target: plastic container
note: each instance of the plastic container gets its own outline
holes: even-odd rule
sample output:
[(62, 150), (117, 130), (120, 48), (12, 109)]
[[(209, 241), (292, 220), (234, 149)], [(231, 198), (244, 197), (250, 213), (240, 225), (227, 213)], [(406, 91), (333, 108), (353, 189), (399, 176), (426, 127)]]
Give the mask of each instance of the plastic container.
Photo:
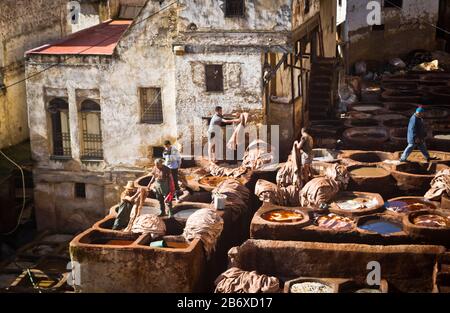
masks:
[(217, 210), (224, 210), (227, 198), (227, 196), (222, 194), (216, 194), (213, 196), (214, 202), (214, 208)]

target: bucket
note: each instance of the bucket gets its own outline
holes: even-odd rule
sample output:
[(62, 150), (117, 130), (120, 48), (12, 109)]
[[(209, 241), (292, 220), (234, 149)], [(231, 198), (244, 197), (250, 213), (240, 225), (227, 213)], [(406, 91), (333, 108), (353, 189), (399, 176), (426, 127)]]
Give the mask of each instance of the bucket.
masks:
[(227, 197), (226, 195), (220, 194), (215, 194), (214, 197), (214, 208), (217, 210), (224, 210)]

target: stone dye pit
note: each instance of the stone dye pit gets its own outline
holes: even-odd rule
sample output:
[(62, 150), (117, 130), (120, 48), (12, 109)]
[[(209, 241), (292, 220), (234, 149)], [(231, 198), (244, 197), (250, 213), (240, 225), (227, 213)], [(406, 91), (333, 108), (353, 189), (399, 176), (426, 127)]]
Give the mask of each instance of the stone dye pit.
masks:
[(395, 166), (391, 173), (396, 182), (399, 189), (406, 192), (418, 194), (424, 194), (429, 188), (430, 184), (436, 173), (443, 169), (448, 168), (447, 166), (442, 164), (428, 163), (421, 163), (412, 162), (408, 163), (405, 163)]
[(304, 219), (304, 215), (301, 212), (290, 210), (277, 209), (277, 210), (270, 211), (263, 214), (260, 216), (265, 220), (270, 222), (283, 223), (294, 223), (302, 221)]
[(378, 194), (373, 193), (355, 192), (341, 192), (336, 196), (330, 204), (330, 212), (342, 215), (355, 216), (365, 215), (373, 213), (377, 213), (378, 211), (383, 210), (383, 198)]
[(391, 199), (386, 202), (385, 206), (387, 210), (395, 213), (402, 214), (428, 209), (426, 210), (435, 210), (438, 208), (436, 204), (421, 197), (399, 197), (397, 198)]
[(386, 219), (381, 218), (377, 218), (373, 217), (375, 218), (370, 218), (360, 221), (358, 228), (366, 231), (383, 235), (387, 235), (397, 233), (402, 231), (402, 227), (401, 223)]
[(373, 165), (381, 163), (387, 160), (393, 160), (395, 156), (391, 153), (379, 151), (366, 152), (364, 151), (357, 151), (359, 152), (354, 152), (349, 154), (345, 157), (357, 163), (360, 163), (366, 165)]
[(343, 136), (346, 143), (353, 146), (358, 147), (370, 149), (374, 149), (378, 148), (383, 145), (383, 143), (389, 140), (389, 134), (388, 129), (382, 127), (360, 127), (356, 128), (350, 128), (344, 131)]

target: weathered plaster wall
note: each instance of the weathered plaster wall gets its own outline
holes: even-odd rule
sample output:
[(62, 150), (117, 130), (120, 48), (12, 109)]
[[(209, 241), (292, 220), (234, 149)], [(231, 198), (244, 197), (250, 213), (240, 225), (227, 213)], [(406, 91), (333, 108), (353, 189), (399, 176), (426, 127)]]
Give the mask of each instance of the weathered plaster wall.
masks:
[[(51, 1), (41, 0), (31, 1), (1, 0), (0, 5), (0, 71), (4, 76), (3, 84), (8, 86), (24, 79), (23, 56), (25, 51), (61, 36), (66, 33), (65, 24), (61, 23), (62, 8), (65, 2), (61, 0)], [(19, 83), (0, 94), (0, 148), (18, 143), (28, 138), (28, 130), (26, 114), (25, 83)]]
[(436, 29), (429, 24), (436, 25), (438, 17), (439, 0), (431, 0), (427, 1), (415, 0), (404, 0), (402, 10), (395, 8), (382, 8), (382, 17), (385, 27), (385, 31), (371, 31), (371, 27), (367, 26), (367, 15), (369, 11), (366, 8), (368, 1), (352, 0), (348, 0), (348, 4), (347, 19), (350, 43), (349, 60), (350, 64), (361, 59), (382, 60), (400, 56), (409, 52), (415, 49), (423, 49), (432, 50), (435, 46), (435, 39)]
[(223, 0), (218, 0), (214, 1), (208, 0), (179, 0), (181, 6), (179, 14), (180, 20), (180, 30), (186, 30), (191, 23), (194, 23), (199, 31), (219, 31), (223, 30), (232, 31), (259, 31), (263, 30), (272, 31), (286, 31), (291, 30), (291, 17), (292, 13), (291, 8), (291, 4), (292, 0), (245, 0), (245, 17), (224, 17), (225, 5)]
[[(310, 0), (310, 5), (309, 12), (305, 13), (305, 0), (292, 0), (292, 29), (294, 30), (302, 25), (302, 24), (315, 15), (320, 12), (320, 0)], [(330, 0), (333, 1), (335, 0)]]
[[(54, 67), (31, 79), (27, 83), (30, 135), (33, 157), (36, 162), (34, 177), (36, 186), (35, 197), (39, 228), (50, 228), (62, 231), (71, 231), (80, 230), (89, 226), (105, 213), (108, 208), (117, 202), (119, 193), (127, 181), (143, 174), (143, 166), (151, 166), (152, 146), (162, 146), (164, 139), (175, 139), (177, 134), (175, 107), (175, 84), (174, 61), (171, 45), (167, 39), (170, 17), (174, 11), (168, 11), (154, 18), (151, 23), (141, 23), (134, 26), (135, 31), (125, 34), (116, 57), (73, 57), (68, 60), (50, 56), (30, 56), (27, 65), (27, 74), (30, 75), (62, 60), (61, 66)], [(86, 95), (99, 101), (101, 108), (101, 120), (104, 156), (104, 162), (87, 163), (80, 160), (80, 133), (78, 109), (80, 97)], [(71, 161), (52, 160), (50, 146), (50, 126), (47, 122), (46, 103), (53, 97), (64, 97), (68, 99), (72, 155)], [(162, 95), (164, 123), (159, 125), (140, 124), (139, 87), (162, 87)], [(74, 199), (74, 182), (85, 182), (89, 198), (81, 200)]]

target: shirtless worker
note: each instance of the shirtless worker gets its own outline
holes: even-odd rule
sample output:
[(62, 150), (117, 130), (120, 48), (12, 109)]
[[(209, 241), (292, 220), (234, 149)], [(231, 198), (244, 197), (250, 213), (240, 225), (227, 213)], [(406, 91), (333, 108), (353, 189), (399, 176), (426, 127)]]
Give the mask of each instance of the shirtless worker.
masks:
[(220, 127), (224, 124), (231, 124), (240, 122), (239, 118), (231, 120), (224, 119), (223, 114), (223, 110), (221, 106), (216, 106), (215, 113), (212, 118), (208, 130), (208, 153), (209, 161), (216, 162), (216, 157), (215, 153), (216, 145), (216, 139), (217, 141), (216, 133)]

